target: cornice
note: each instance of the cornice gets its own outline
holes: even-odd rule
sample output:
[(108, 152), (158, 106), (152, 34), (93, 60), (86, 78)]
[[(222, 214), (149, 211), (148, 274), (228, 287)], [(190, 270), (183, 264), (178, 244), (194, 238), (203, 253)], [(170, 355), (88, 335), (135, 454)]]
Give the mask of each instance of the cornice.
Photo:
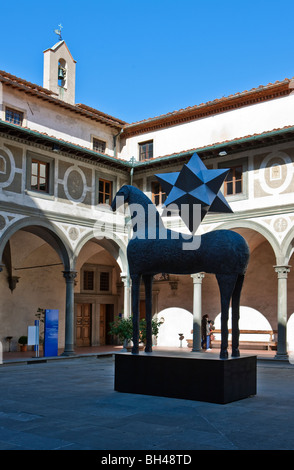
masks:
[(82, 161), (86, 163), (99, 166), (109, 170), (115, 170), (124, 173), (124, 174), (130, 170), (130, 163), (124, 160), (104, 154), (95, 151), (72, 143), (61, 140), (52, 136), (15, 125), (0, 120), (0, 136), (11, 141), (17, 142), (23, 145), (27, 145), (31, 147), (42, 149), (51, 152), (56, 156), (58, 155)]
[(271, 84), (233, 95), (191, 107), (138, 122), (124, 125), (122, 136), (129, 137), (185, 123), (213, 115), (218, 114), (270, 100), (286, 96), (292, 93), (292, 81), (286, 78), (284, 81)]

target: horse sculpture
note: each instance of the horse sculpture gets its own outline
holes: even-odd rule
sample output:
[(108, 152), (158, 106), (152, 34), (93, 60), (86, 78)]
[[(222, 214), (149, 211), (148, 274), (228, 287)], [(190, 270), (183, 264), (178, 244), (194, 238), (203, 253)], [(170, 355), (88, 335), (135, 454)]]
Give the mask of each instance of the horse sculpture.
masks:
[(145, 352), (152, 352), (152, 286), (153, 276), (159, 273), (178, 274), (193, 274), (199, 272), (214, 273), (217, 279), (220, 291), (221, 303), (221, 342), (220, 359), (228, 359), (228, 319), (230, 303), (232, 299), (232, 357), (239, 357), (239, 315), (240, 297), (245, 274), (249, 259), (249, 248), (244, 238), (237, 233), (229, 230), (218, 230), (204, 234), (198, 239), (194, 236), (191, 241), (197, 243), (198, 249), (183, 249), (183, 243), (187, 243), (187, 235), (166, 229), (155, 206), (143, 192), (133, 186), (125, 185), (117, 193), (110, 208), (115, 212), (122, 203), (128, 203), (130, 208), (133, 227), (133, 235), (127, 246), (127, 256), (132, 286), (133, 336), (133, 343), (132, 354), (139, 354), (139, 306), (141, 277), (144, 280), (146, 297), (146, 341)]

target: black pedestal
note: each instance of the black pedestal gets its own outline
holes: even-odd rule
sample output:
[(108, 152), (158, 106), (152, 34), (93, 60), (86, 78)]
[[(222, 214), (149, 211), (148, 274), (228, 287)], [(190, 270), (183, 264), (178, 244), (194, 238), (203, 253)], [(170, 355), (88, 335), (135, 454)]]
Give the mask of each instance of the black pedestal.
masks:
[(126, 353), (120, 353), (115, 356), (115, 390), (120, 392), (177, 398), (224, 404), (239, 400), (256, 394), (256, 356), (251, 356), (222, 360), (218, 358), (209, 357), (204, 354), (194, 355), (182, 355), (174, 356), (167, 353), (166, 355), (153, 353), (149, 354), (143, 353), (139, 355), (134, 355)]

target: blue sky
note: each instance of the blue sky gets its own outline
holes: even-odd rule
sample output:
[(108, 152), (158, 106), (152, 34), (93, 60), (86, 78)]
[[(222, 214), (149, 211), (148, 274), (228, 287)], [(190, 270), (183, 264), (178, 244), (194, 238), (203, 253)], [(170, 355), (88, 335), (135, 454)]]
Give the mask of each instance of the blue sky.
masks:
[(43, 84), (43, 51), (58, 42), (58, 36), (53, 33), (60, 23), (63, 27), (62, 35), (77, 63), (76, 102), (86, 104), (128, 122), (137, 121), (208, 101), (294, 76), (294, 56), (293, 52), (294, 34), (294, 2), (287, 0), (281, 2), (270, 0), (240, 1), (218, 0), (106, 0), (68, 0), (44, 2), (32, 0), (1, 2), (1, 28), (0, 69), (41, 85)]

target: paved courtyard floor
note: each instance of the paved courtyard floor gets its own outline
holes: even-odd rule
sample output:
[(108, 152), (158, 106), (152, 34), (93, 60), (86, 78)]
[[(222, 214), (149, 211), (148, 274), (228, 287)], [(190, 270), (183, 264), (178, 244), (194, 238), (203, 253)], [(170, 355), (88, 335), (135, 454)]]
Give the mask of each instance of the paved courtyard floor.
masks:
[(29, 362), (13, 361), (0, 366), (0, 450), (96, 450), (98, 458), (109, 455), (109, 451), (128, 451), (141, 450), (150, 452), (163, 451), (222, 450), (294, 450), (294, 365), (288, 362), (275, 361), (270, 359), (258, 359), (257, 372), (257, 395), (239, 401), (224, 405), (177, 399), (120, 393), (114, 390), (114, 355), (101, 354), (78, 356), (73, 359), (61, 359)]

